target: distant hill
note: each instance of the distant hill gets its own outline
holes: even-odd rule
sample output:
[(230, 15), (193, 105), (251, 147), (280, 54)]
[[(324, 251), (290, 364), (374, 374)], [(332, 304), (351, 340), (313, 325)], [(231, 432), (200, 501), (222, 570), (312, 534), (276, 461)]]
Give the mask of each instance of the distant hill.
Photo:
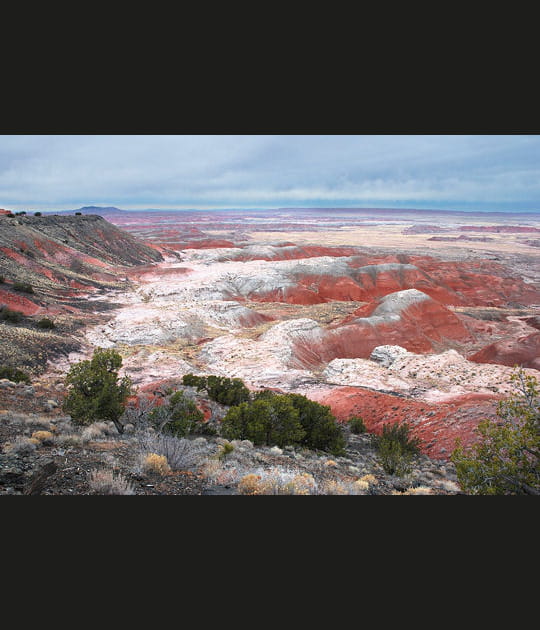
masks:
[(71, 210), (57, 211), (44, 211), (43, 214), (71, 215), (77, 212), (81, 212), (83, 214), (108, 215), (112, 214), (125, 213), (126, 211), (120, 209), (115, 207), (85, 206), (78, 209)]

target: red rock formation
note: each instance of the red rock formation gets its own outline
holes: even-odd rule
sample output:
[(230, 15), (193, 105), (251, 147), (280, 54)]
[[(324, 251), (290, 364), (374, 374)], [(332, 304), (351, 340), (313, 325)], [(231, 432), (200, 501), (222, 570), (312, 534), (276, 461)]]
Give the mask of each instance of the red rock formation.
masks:
[(490, 344), (467, 358), (478, 363), (491, 363), (512, 366), (516, 365), (540, 370), (540, 333), (534, 333), (515, 339), (507, 339)]
[(416, 290), (406, 290), (386, 296), (377, 304), (370, 304), (363, 307), (363, 317), (347, 318), (347, 323), (338, 325), (293, 338), (293, 358), (290, 363), (291, 367), (306, 368), (313, 368), (337, 358), (368, 358), (375, 347), (382, 345), (399, 345), (412, 352), (423, 353), (446, 347), (449, 340), (467, 341), (471, 340), (471, 335), (458, 317), (443, 305)]
[(363, 256), (356, 256), (346, 263), (350, 271), (344, 275), (342, 264), (333, 274), (330, 263), (321, 263), (321, 273), (317, 275), (291, 270), (290, 278), (294, 280), (295, 285), (249, 295), (252, 300), (267, 302), (281, 302), (306, 305), (338, 300), (370, 301), (394, 292), (413, 288), (423, 292), (442, 304), (457, 306), (506, 306), (510, 303), (533, 304), (540, 302), (540, 292), (520, 278), (511, 275), (500, 265), (491, 261), (444, 262), (428, 257), (405, 256), (367, 259)]
[(449, 402), (433, 404), (398, 396), (373, 391), (357, 387), (339, 387), (328, 391), (308, 396), (322, 404), (330, 406), (332, 412), (339, 421), (347, 421), (351, 416), (360, 415), (364, 420), (368, 431), (380, 434), (385, 424), (408, 422), (412, 427), (411, 434), (420, 438), (423, 444), (421, 450), (430, 457), (440, 459), (448, 459), (455, 446), (455, 438), (460, 438), (464, 446), (468, 447), (479, 439), (476, 429), (480, 421), (488, 417), (495, 417), (496, 407), (499, 398), (495, 396), (479, 395), (462, 396)]
[(9, 308), (23, 313), (25, 315), (33, 315), (39, 311), (41, 307), (30, 299), (10, 291), (9, 292), (1, 288), (0, 289), (0, 303), (5, 305)]

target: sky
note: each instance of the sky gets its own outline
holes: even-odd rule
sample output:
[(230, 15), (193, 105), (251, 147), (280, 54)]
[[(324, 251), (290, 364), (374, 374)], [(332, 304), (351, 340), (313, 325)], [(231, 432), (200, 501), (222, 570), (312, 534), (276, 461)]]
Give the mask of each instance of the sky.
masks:
[(0, 208), (19, 210), (66, 210), (92, 205), (117, 207), (123, 209), (254, 209), (308, 207), (367, 207), (494, 211), (540, 211), (540, 135), (140, 135), (0, 135)]

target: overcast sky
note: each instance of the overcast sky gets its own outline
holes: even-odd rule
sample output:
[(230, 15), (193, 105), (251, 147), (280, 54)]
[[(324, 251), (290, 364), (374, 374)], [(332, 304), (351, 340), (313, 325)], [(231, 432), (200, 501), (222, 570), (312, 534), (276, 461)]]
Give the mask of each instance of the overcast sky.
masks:
[(51, 210), (74, 209), (87, 205), (114, 206), (124, 209), (179, 208), (374, 207), (435, 208), (462, 210), (540, 210), (540, 135), (467, 136), (387, 135), (345, 136), (311, 135), (201, 135), (135, 135), (79, 135), (0, 136), (0, 207), (18, 210)]

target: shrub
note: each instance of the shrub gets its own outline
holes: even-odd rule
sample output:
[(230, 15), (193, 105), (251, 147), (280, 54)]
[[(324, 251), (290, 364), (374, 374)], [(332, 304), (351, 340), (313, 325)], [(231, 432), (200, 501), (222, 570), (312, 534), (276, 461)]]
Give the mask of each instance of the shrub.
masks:
[(52, 329), (56, 328), (56, 327), (53, 321), (48, 318), (43, 318), (38, 321), (37, 322), (37, 326), (42, 329)]
[(299, 473), (295, 471), (276, 467), (246, 474), (239, 481), (237, 487), (239, 494), (244, 495), (307, 495), (316, 494), (317, 488), (317, 483), (311, 474), (307, 473)]
[(235, 449), (234, 445), (227, 441), (221, 444), (217, 454), (217, 458), (220, 460), (224, 460), (227, 456), (228, 455), (234, 451)]
[(30, 294), (34, 293), (34, 290), (31, 284), (23, 282), (14, 282), (12, 286), (12, 287), (15, 291), (28, 293)]
[(19, 436), (10, 447), (9, 450), (12, 453), (19, 455), (28, 455), (32, 453), (36, 448), (36, 441), (30, 439), (24, 436)]
[(306, 396), (297, 394), (285, 394), (287, 398), (298, 412), (298, 418), (301, 425), (305, 432), (304, 437), (300, 440), (300, 444), (308, 448), (328, 451), (335, 455), (340, 455), (344, 454), (345, 450), (346, 441), (341, 428), (332, 414), (329, 406), (323, 405), (307, 398)]
[(32, 433), (31, 439), (32, 438), (37, 440), (41, 443), (47, 445), (53, 444), (54, 440), (54, 436), (52, 432), (44, 430), (39, 430)]
[(359, 434), (364, 433), (368, 430), (363, 419), (361, 416), (352, 416), (348, 421), (348, 425), (350, 429), (353, 434)]
[(9, 380), (13, 382), (21, 382), (30, 383), (30, 378), (28, 374), (21, 370), (16, 368), (8, 367), (0, 367), (0, 378), (4, 378)]
[(244, 476), (237, 485), (237, 489), (240, 495), (254, 495), (261, 494), (261, 476), (253, 473), (249, 473)]
[(118, 371), (122, 364), (122, 357), (112, 349), (97, 348), (94, 352), (92, 359), (79, 362), (71, 367), (66, 378), (66, 383), (69, 389), (63, 407), (66, 412), (70, 414), (74, 423), (84, 425), (90, 424), (97, 420), (112, 421), (120, 433), (123, 433), (123, 425), (118, 421), (124, 410), (126, 400), (132, 392), (131, 379), (126, 376), (119, 380)]
[(196, 387), (199, 391), (203, 389), (207, 391), (209, 398), (219, 403), (229, 406), (234, 406), (249, 401), (251, 397), (250, 392), (241, 379), (237, 378), (230, 378), (211, 375), (204, 377), (199, 377), (190, 373), (183, 376), (183, 384)]
[(134, 495), (135, 492), (132, 486), (120, 473), (116, 475), (112, 470), (91, 470), (89, 477), (89, 485), (91, 490), (97, 494), (110, 495)]
[(496, 420), (485, 420), (478, 425), (478, 430), (481, 440), (466, 451), (457, 439), (455, 449), (451, 455), (451, 460), (455, 465), (459, 483), (462, 489), (469, 494), (481, 495), (540, 495), (540, 394), (537, 380), (531, 376), (526, 376), (522, 369), (517, 369), (510, 378), (516, 389), (516, 393), (498, 403)]
[(81, 438), (83, 442), (87, 442), (91, 441), (105, 437), (105, 436), (109, 429), (108, 425), (104, 422), (95, 422), (85, 427), (81, 434)]
[(174, 470), (186, 470), (198, 464), (204, 455), (205, 451), (204, 447), (194, 441), (165, 434), (146, 432), (138, 435), (138, 440), (139, 450), (144, 454), (155, 454), (165, 456), (169, 465)]
[(146, 472), (157, 473), (161, 475), (166, 475), (171, 472), (171, 468), (167, 462), (167, 458), (163, 455), (159, 455), (155, 453), (151, 453), (145, 456), (143, 466), (143, 470)]
[(277, 395), (267, 400), (261, 399), (249, 402), (244, 402), (237, 406), (231, 407), (222, 422), (222, 434), (229, 439), (247, 439), (258, 445), (262, 444), (282, 446), (299, 443), (306, 433), (298, 419), (298, 412), (285, 395)]
[(13, 310), (8, 307), (4, 306), (0, 311), (0, 320), (12, 323), (16, 323), (20, 322), (23, 318), (23, 313), (19, 311)]
[(395, 423), (391, 425), (384, 425), (382, 435), (373, 437), (379, 461), (386, 473), (392, 475), (403, 476), (411, 471), (411, 466), (413, 458), (420, 453), (420, 445), (421, 441), (418, 438), (410, 436), (410, 426), (406, 423)]
[(183, 376), (182, 381), (184, 385), (196, 387), (199, 390), (206, 388), (206, 378), (204, 377), (196, 376), (190, 373)]
[(34, 216), (38, 217), (42, 216), (42, 213), (40, 212), (36, 212), (35, 211)]
[(197, 407), (193, 401), (186, 397), (182, 391), (176, 391), (170, 398), (167, 404), (155, 407), (150, 414), (150, 421), (155, 425), (158, 430), (180, 437), (184, 437), (196, 432), (205, 416)]
[(76, 217), (77, 216), (81, 216), (83, 214), (80, 212), (75, 212)]

